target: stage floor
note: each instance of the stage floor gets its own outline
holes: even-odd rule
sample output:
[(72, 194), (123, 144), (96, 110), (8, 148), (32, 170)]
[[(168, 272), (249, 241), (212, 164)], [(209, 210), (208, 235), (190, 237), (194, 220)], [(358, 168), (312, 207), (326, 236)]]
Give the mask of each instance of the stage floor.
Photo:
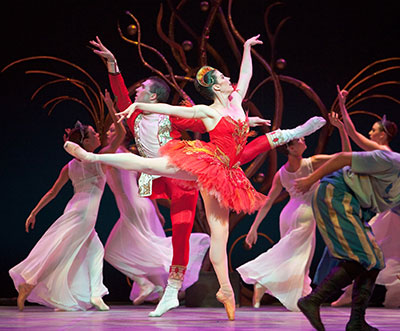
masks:
[[(101, 312), (93, 310), (82, 312), (54, 312), (46, 307), (36, 306), (27, 306), (23, 312), (19, 312), (16, 307), (9, 307), (1, 306), (0, 311), (0, 330), (13, 330), (25, 328), (32, 330), (141, 330), (215, 330), (219, 329), (228, 330), (255, 330), (259, 329), (276, 330), (314, 330), (300, 312), (289, 312), (280, 306), (263, 306), (259, 310), (249, 307), (237, 308), (235, 321), (227, 321), (224, 308), (192, 308), (180, 307), (169, 312), (159, 318), (148, 318), (147, 314), (152, 310), (154, 306), (111, 306), (111, 310), (107, 312)], [(367, 320), (380, 330), (400, 330), (400, 309), (369, 308), (367, 312)], [(349, 317), (350, 308), (333, 308), (324, 306), (321, 310), (322, 319), (325, 324), (326, 330), (343, 330)]]

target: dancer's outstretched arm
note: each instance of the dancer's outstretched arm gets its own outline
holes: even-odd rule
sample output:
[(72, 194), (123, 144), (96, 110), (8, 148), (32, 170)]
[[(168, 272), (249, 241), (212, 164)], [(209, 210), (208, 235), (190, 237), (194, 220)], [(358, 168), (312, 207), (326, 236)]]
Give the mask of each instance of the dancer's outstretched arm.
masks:
[(111, 119), (112, 118), (115, 128), (115, 134), (105, 147), (102, 148), (99, 153), (115, 153), (119, 146), (120, 146), (124, 139), (126, 134), (126, 130), (121, 121), (119, 123), (114, 106), (113, 100), (111, 98), (110, 94), (106, 88), (105, 93), (102, 97), (108, 108)]
[(248, 88), (253, 72), (252, 60), (251, 53), (251, 47), (255, 45), (264, 43), (257, 38), (261, 35), (257, 35), (247, 40), (244, 44), (244, 48), (240, 71), (238, 83), (236, 89), (237, 93), (241, 96), (242, 100), (244, 98), (247, 92)]
[(344, 126), (347, 133), (354, 142), (361, 148), (366, 151), (379, 150), (390, 150), (388, 146), (379, 144), (369, 139), (357, 131), (348, 113), (345, 103), (348, 92), (344, 90), (340, 90), (340, 86), (337, 86), (338, 93), (338, 97), (339, 105), (343, 119)]
[(28, 234), (29, 232), (29, 228), (33, 229), (35, 225), (36, 220), (36, 216), (43, 207), (44, 207), (52, 200), (56, 197), (63, 186), (67, 183), (69, 179), (68, 172), (68, 164), (62, 168), (57, 179), (50, 190), (45, 194), (34, 208), (27, 219), (25, 225), (25, 229)]
[(266, 203), (258, 212), (256, 217), (251, 227), (249, 232), (246, 237), (246, 242), (250, 248), (256, 243), (258, 235), (257, 234), (259, 226), (271, 208), (274, 202), (279, 195), (283, 188), (280, 179), (279, 171), (275, 173), (273, 180), (272, 185), (268, 194)]
[(352, 152), (341, 152), (335, 154), (324, 164), (307, 177), (299, 178), (295, 180), (294, 186), (297, 191), (304, 193), (308, 192), (311, 186), (316, 182), (325, 176), (346, 166), (351, 166), (352, 162)]
[(216, 117), (219, 114), (214, 110), (208, 106), (204, 105), (196, 105), (191, 107), (171, 105), (163, 103), (146, 103), (136, 102), (131, 105), (124, 111), (117, 114), (120, 122), (124, 118), (129, 118), (137, 108), (145, 112), (162, 114), (185, 118), (195, 118), (199, 119), (212, 118)]
[(116, 59), (112, 52), (107, 49), (102, 43), (98, 36), (96, 36), (96, 40), (89, 41), (91, 42), (89, 43), (93, 46), (97, 48), (92, 51), (96, 54), (106, 59), (107, 63), (108, 72), (114, 74), (119, 73), (119, 69), (118, 68)]
[[(338, 115), (338, 114), (333, 112), (329, 114), (329, 117), (330, 123), (334, 126), (338, 128), (340, 135), (341, 138), (342, 152), (350, 152), (352, 151), (350, 142), (346, 131), (344, 128), (344, 123), (339, 120)], [(326, 154), (316, 154), (318, 155), (313, 155), (311, 158), (312, 166), (314, 171), (316, 170), (324, 164), (334, 156), (333, 154), (328, 155)]]

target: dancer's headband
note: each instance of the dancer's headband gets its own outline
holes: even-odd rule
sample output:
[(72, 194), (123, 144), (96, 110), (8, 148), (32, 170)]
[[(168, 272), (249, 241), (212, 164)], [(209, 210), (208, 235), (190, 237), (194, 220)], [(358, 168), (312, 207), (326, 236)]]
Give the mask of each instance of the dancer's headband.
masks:
[(388, 122), (387, 117), (386, 119), (386, 115), (383, 115), (383, 116), (381, 120), (381, 125), (384, 132), (391, 138), (392, 138), (392, 135), (387, 128)]
[(206, 77), (205, 77), (208, 72), (216, 70), (212, 67), (208, 66), (202, 66), (204, 67), (200, 68), (196, 75), (196, 79), (199, 84), (204, 87), (209, 87), (216, 83), (214, 78), (210, 75), (209, 75)]
[(85, 137), (85, 129), (81, 122), (79, 120), (75, 123), (74, 128), (75, 128), (79, 129), (81, 136), (80, 143), (82, 144)]

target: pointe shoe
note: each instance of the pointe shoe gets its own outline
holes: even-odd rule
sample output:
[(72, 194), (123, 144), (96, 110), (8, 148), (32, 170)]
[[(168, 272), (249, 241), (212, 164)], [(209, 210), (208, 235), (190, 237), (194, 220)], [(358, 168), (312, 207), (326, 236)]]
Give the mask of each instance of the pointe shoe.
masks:
[(77, 144), (70, 141), (66, 141), (64, 145), (64, 149), (71, 155), (80, 160), (86, 162), (92, 162), (96, 160), (95, 158), (95, 154), (87, 152), (87, 151)]
[(255, 285), (254, 283), (254, 288), (252, 302), (254, 308), (259, 308), (260, 306), (260, 302), (265, 293), (267, 289), (267, 288), (258, 283), (256, 283)]
[(144, 285), (140, 287), (140, 291), (138, 297), (133, 301), (134, 305), (139, 305), (145, 301), (146, 297), (150, 295), (155, 289), (155, 285), (153, 283), (149, 282)]
[(235, 300), (234, 295), (232, 290), (229, 294), (225, 294), (222, 289), (219, 289), (219, 290), (216, 295), (217, 300), (223, 304), (224, 306), (229, 320), (232, 321), (235, 319)]
[(34, 285), (26, 284), (28, 283), (23, 283), (18, 286), (18, 292), (19, 292), (17, 300), (17, 305), (19, 310), (22, 311), (24, 310), (24, 305), (27, 298), (33, 289), (34, 287)]
[(101, 297), (93, 297), (90, 299), (90, 303), (99, 311), (106, 311), (110, 310), (109, 306), (106, 305)]

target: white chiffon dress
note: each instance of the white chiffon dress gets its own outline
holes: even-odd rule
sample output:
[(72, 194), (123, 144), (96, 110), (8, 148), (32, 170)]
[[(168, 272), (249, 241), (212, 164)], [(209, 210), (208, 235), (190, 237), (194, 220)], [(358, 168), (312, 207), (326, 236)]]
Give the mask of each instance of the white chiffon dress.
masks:
[(104, 248), (94, 228), (97, 217), (100, 202), (105, 184), (105, 176), (100, 165), (95, 163), (84, 163), (74, 159), (68, 163), (68, 174), (74, 188), (74, 195), (68, 203), (62, 216), (57, 219), (44, 234), (32, 250), (26, 259), (11, 269), (9, 273), (17, 290), (20, 284), (27, 283), (35, 286), (26, 300), (59, 309), (72, 311), (88, 309), (92, 307), (90, 297), (101, 297), (109, 293), (103, 282), (102, 272), (103, 266)]
[(369, 223), (371, 226), (377, 242), (384, 255), (385, 263), (385, 268), (380, 271), (376, 280), (376, 284), (385, 285), (386, 289), (385, 299), (383, 305), (388, 308), (396, 308), (400, 307), (400, 281), (397, 277), (400, 273), (400, 216), (397, 210), (390, 210), (376, 215)]
[[(133, 171), (121, 170), (109, 167), (106, 172), (107, 182), (114, 194), (120, 214), (119, 219), (110, 233), (105, 246), (105, 260), (129, 278), (146, 278), (160, 289), (166, 286), (173, 254), (171, 237), (166, 237), (154, 207), (150, 199), (138, 196), (137, 173)], [(183, 291), (198, 280), (199, 274), (203, 259), (210, 245), (210, 237), (203, 233), (192, 233), (190, 237), (190, 250), (189, 261), (182, 286)], [(139, 294), (140, 288), (135, 281), (129, 298), (133, 301)], [(152, 300), (158, 298), (159, 293), (153, 292), (145, 300)]]
[(259, 283), (268, 289), (267, 292), (278, 299), (289, 311), (299, 311), (297, 304), (298, 299), (310, 293), (311, 291), (311, 280), (309, 277), (309, 269), (315, 248), (315, 228), (316, 226), (312, 211), (311, 202), (312, 196), (317, 186), (317, 183), (313, 185), (309, 192), (305, 194), (299, 193), (294, 190), (293, 184), (295, 179), (307, 176), (313, 171), (310, 157), (302, 160), (300, 167), (296, 172), (288, 172), (284, 166), (280, 168), (279, 174), (282, 185), (288, 192), (290, 196), (290, 200), (283, 209), (280, 215), (280, 231), (281, 239), (270, 249), (253, 260), (248, 262), (236, 269), (246, 283), (252, 284)]

